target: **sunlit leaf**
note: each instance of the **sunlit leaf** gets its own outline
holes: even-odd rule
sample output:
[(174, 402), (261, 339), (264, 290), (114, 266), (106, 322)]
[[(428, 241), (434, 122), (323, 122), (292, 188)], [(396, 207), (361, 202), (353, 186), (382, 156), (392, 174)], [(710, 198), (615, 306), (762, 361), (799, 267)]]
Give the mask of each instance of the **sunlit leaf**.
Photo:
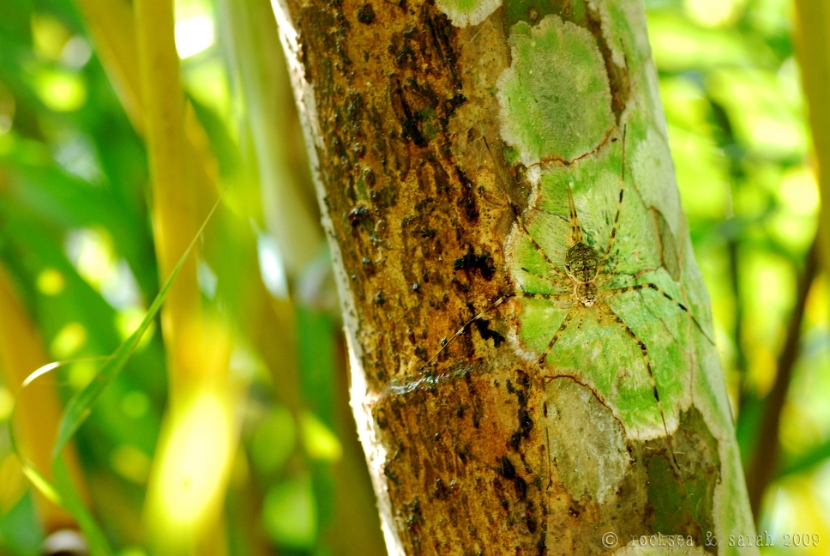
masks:
[(98, 372), (96, 378), (70, 400), (65, 411), (58, 430), (57, 438), (53, 451), (53, 455), (58, 455), (66, 444), (88, 416), (95, 404), (106, 389), (125, 366), (129, 358), (139, 343), (143, 334), (151, 324), (162, 305), (175, 279), (185, 262), (191, 250), (198, 240), (213, 213), (219, 205), (221, 197), (213, 207), (191, 242), (173, 270), (158, 295), (149, 308), (143, 320), (137, 329), (125, 342), (121, 344), (112, 356)]

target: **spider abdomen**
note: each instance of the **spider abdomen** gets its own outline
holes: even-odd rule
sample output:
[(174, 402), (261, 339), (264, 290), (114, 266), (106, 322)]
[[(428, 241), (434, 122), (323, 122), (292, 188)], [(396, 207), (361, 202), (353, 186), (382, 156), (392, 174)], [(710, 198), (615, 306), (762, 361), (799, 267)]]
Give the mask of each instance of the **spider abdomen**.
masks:
[(587, 283), (593, 281), (597, 274), (599, 257), (594, 249), (585, 244), (580, 242), (569, 248), (566, 254), (565, 261), (565, 266), (568, 272), (575, 281), (583, 283)]

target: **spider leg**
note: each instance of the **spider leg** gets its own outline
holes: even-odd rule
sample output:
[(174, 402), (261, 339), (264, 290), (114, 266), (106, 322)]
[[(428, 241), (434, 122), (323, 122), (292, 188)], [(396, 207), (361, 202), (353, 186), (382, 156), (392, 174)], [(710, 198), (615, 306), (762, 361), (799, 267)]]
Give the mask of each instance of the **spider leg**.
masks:
[[(505, 186), (505, 178), (498, 170), (500, 166), (493, 155), (486, 138), (483, 138), (484, 143), (487, 150), (497, 169), (498, 180), (504, 192), (509, 206), (517, 223), (536, 250), (549, 265), (560, 279), (566, 284), (570, 284), (570, 279), (568, 275), (555, 264), (536, 241), (530, 233), (522, 218), (521, 213), (518, 207), (510, 198), (509, 192)], [(561, 286), (560, 283), (555, 285)]]
[(675, 299), (656, 285), (652, 283), (646, 283), (644, 284), (640, 284), (606, 290), (602, 290), (601, 293), (602, 297), (605, 298), (632, 291), (638, 291), (647, 289), (651, 289), (660, 294), (673, 303), (685, 312), (690, 313), (686, 306)]
[[(599, 270), (595, 279), (597, 288), (599, 288), (613, 277), (616, 272), (619, 263), (619, 259), (614, 260), (614, 266), (607, 272), (603, 269), (601, 273)], [(603, 273), (606, 276), (602, 276)]]
[(456, 338), (464, 334), (467, 328), (476, 321), (481, 319), (491, 311), (495, 309), (507, 300), (513, 298), (538, 298), (555, 301), (561, 301), (573, 298), (571, 293), (550, 294), (523, 292), (518, 292), (513, 294), (502, 296), (493, 303), (464, 323), (449, 339), (443, 342), (440, 350), (431, 358), (427, 361), (426, 366), (432, 364), (447, 348)]
[[(549, 481), (546, 490), (549, 490), (553, 483), (552, 478), (552, 472), (550, 458), (550, 439), (548, 423), (546, 421), (545, 426), (545, 431), (547, 443), (545, 454), (545, 458), (547, 462), (548, 471), (548, 475)], [(547, 404), (545, 401), (544, 406), (544, 415), (547, 419)]]
[(583, 240), (574, 201), (571, 189), (571, 183), (568, 183), (567, 189), (569, 206), (571, 233), (571, 244), (575, 245), (578, 243), (583, 243)]
[(711, 334), (698, 319), (684, 304), (674, 298), (663, 290), (658, 286), (652, 283), (646, 283), (624, 287), (605, 290), (601, 290), (601, 297), (605, 298), (631, 291), (636, 291), (648, 289), (652, 289), (663, 296), (689, 315), (694, 324), (710, 341), (715, 342)]
[[(479, 313), (467, 321), (447, 340), (443, 342), (440, 350), (428, 360), (425, 366), (429, 366), (446, 350), (448, 346), (460, 336), (465, 333), (466, 329), (473, 323), (481, 319), (491, 311), (495, 309), (508, 299), (517, 298), (544, 299), (554, 301), (565, 301), (573, 298), (573, 293), (556, 293), (550, 294), (526, 292), (517, 292), (512, 294), (503, 296), (498, 299)], [(523, 270), (535, 276), (546, 280), (559, 287), (563, 287), (551, 278), (542, 276), (534, 273), (523, 268)], [(549, 349), (545, 352), (546, 356)]]
[(660, 414), (668, 444), (669, 450), (676, 466), (677, 462), (671, 442), (671, 438), (668, 432), (665, 416), (659, 395), (655, 378), (648, 353), (646, 345), (634, 332), (614, 311), (606, 302), (600, 302), (595, 305), (601, 313), (609, 317), (617, 323), (626, 333), (631, 338), (637, 343), (641, 351), (644, 363), (648, 373), (655, 400)]
[(569, 293), (564, 293), (546, 294), (540, 293), (522, 292), (518, 292), (508, 297), (525, 298), (538, 298), (555, 301), (562, 301), (566, 300), (573, 299), (573, 294)]
[(557, 287), (565, 289), (571, 289), (566, 285), (562, 284), (556, 280), (549, 276), (545, 276), (530, 270), (524, 267), (521, 268), (522, 271), (535, 277), (548, 282)]
[(516, 294), (510, 294), (501, 297), (472, 318), (464, 323), (460, 329), (451, 336), (449, 340), (442, 341), (442, 346), (440, 350), (428, 360), (425, 366), (431, 365), (447, 348), (458, 336), (462, 335), (471, 324), (485, 316), (485, 315), (499, 306), (506, 300), (516, 296)]
[[(508, 201), (517, 223), (531, 243), (535, 249), (549, 265), (559, 279), (560, 278), (565, 284), (569, 284), (571, 280), (569, 276), (553, 262), (529, 232), (519, 211), (517, 206), (512, 201), (508, 200)], [(557, 284), (556, 285), (561, 286), (561, 284)]]
[(562, 322), (560, 326), (555, 333), (538, 361), (539, 364), (544, 364), (545, 360), (559, 338), (578, 311), (581, 306), (579, 302), (575, 302)]
[(617, 232), (620, 214), (624, 196), (625, 186), (625, 149), (626, 127), (623, 128), (622, 149), (621, 187), (620, 189), (617, 209), (607, 247), (602, 259), (598, 267), (598, 275), (602, 272), (610, 256)]

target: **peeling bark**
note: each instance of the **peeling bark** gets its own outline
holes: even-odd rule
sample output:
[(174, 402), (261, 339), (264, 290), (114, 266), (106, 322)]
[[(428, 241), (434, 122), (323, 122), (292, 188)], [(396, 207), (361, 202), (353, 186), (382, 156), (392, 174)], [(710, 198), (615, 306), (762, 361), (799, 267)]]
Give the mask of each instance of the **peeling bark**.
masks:
[(707, 296), (696, 266), (678, 197), (640, 3), (622, 0), (523, 2), (289, 0), (275, 7), (289, 60), (338, 277), (352, 368), (352, 403), (372, 474), (390, 554), (608, 554), (613, 533), (619, 553), (636, 554), (642, 549), (625, 543), (644, 535), (674, 535), (692, 541), (695, 548), (665, 548), (664, 553), (730, 553), (727, 536), (753, 533), (727, 399), (713, 341)]

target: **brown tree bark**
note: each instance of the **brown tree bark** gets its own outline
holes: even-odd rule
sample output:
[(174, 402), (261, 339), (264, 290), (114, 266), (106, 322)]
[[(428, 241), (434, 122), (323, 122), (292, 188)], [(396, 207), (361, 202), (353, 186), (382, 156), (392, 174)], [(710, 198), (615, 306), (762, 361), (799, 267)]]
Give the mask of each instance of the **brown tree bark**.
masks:
[[(665, 135), (644, 28), (642, 6), (636, 2), (475, 3), (474, 9), (443, 1), (289, 0), (275, 5), (306, 135), (339, 285), (352, 366), (352, 403), (377, 495), (390, 554), (599, 554), (642, 535), (679, 535), (696, 545), (685, 553), (729, 553), (726, 543), (705, 545), (706, 541), (735, 532), (753, 533), (714, 344), (704, 338), (709, 313), (705, 294), (667, 306), (682, 329), (700, 340), (688, 348), (688, 371), (678, 396), (657, 396), (663, 384), (642, 360), (646, 346), (622, 319), (596, 312), (584, 290), (563, 293), (575, 306), (572, 333), (592, 319), (635, 359), (654, 424), (636, 428), (578, 371), (565, 371), (559, 352), (528, 357), (522, 350), (518, 320), (528, 309), (520, 301), (517, 235), (531, 235), (523, 219), (538, 200), (539, 172), (566, 170), (613, 155), (618, 179), (620, 147), (633, 105), (644, 106)], [(588, 62), (600, 60), (599, 103), (574, 90), (571, 110), (540, 143), (570, 136), (574, 142), (536, 157), (518, 148), (517, 132), (505, 129), (506, 70), (515, 68), (520, 46), (535, 48), (556, 31), (562, 41), (587, 41)], [(668, 211), (660, 198), (646, 204), (643, 185), (633, 199), (643, 198), (648, 220), (639, 225), (653, 235), (666, 273), (702, 292), (682, 215)], [(677, 197), (667, 149), (644, 163), (668, 168), (665, 199)], [(604, 129), (588, 149), (571, 148), (598, 121)], [(608, 206), (606, 236), (622, 193), (615, 192)], [(636, 39), (621, 49), (614, 41), (637, 26)], [(583, 197), (576, 198), (580, 210), (605, 211)], [(531, 103), (561, 102), (530, 90)], [(646, 142), (639, 135), (628, 141), (632, 153)], [(568, 68), (540, 66), (539, 71), (559, 71), (567, 78)], [(695, 388), (705, 391), (709, 401), (697, 401)], [(476, 315), (481, 315), (457, 337), (453, 335)], [(583, 61), (574, 56), (574, 76)], [(641, 295), (638, 303), (658, 302)]]

